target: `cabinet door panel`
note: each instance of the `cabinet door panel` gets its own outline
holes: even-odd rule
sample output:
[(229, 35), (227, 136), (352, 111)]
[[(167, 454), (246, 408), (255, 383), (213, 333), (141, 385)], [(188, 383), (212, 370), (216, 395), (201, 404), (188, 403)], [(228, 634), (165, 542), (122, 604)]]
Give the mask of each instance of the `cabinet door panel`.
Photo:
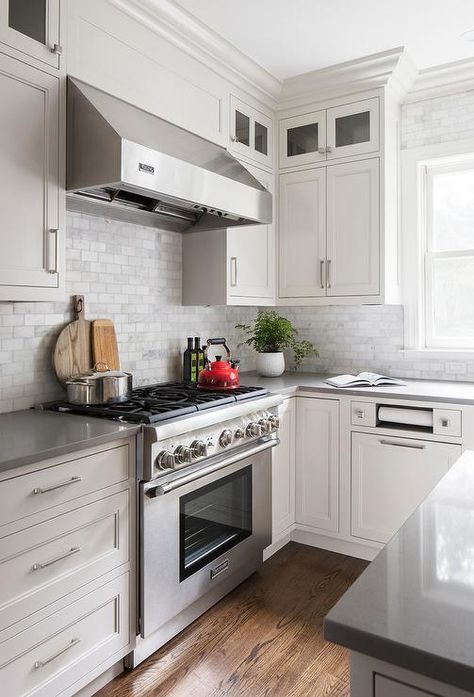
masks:
[(54, 77), (4, 55), (0, 55), (0, 91), (2, 106), (0, 113), (0, 150), (2, 157), (0, 168), (0, 207), (2, 211), (2, 234), (0, 238), (0, 286), (28, 286), (46, 288), (55, 288), (59, 285), (57, 236), (59, 205), (59, 80)]
[(258, 110), (231, 95), (230, 112), (230, 143), (229, 150), (239, 157), (251, 160), (259, 165), (270, 167), (272, 163), (272, 146), (273, 136), (272, 119)]
[(326, 111), (321, 111), (290, 118), (280, 121), (280, 168), (293, 167), (317, 162), (326, 159)]
[(378, 295), (380, 288), (380, 260), (379, 255), (380, 239), (380, 220), (379, 207), (380, 203), (379, 160), (375, 158), (351, 163), (329, 166), (327, 173), (327, 224), (328, 296), (353, 296)]
[(338, 401), (302, 397), (297, 399), (296, 414), (296, 522), (302, 524), (328, 531), (339, 531), (338, 510), (339, 424), (339, 405)]
[(279, 409), (280, 426), (279, 431), (280, 444), (272, 452), (272, 542), (275, 543), (288, 529), (294, 523), (295, 517), (295, 406), (296, 400), (292, 398), (283, 402)]
[(324, 168), (288, 173), (280, 175), (280, 226), (279, 245), (280, 297), (320, 297), (326, 294), (324, 274), (324, 266), (326, 243), (326, 216), (325, 203), (326, 173)]
[[(275, 274), (274, 224), (267, 225), (253, 225), (227, 229), (227, 261), (228, 295), (236, 300), (240, 297), (270, 299), (274, 297)], [(273, 194), (274, 192), (273, 175), (246, 164), (247, 168), (255, 178)]]
[(352, 532), (354, 536), (383, 543), (387, 542), (423, 500), (461, 454), (461, 446), (457, 445), (370, 434), (352, 433)]
[(373, 98), (355, 103), (332, 108), (327, 111), (327, 160), (343, 157), (350, 157), (366, 153), (377, 152), (380, 146), (379, 103), (379, 98)]
[(60, 0), (0, 0), (0, 42), (54, 67), (59, 68), (60, 54), (54, 51), (55, 45), (59, 47), (60, 41), (59, 31), (60, 11)]

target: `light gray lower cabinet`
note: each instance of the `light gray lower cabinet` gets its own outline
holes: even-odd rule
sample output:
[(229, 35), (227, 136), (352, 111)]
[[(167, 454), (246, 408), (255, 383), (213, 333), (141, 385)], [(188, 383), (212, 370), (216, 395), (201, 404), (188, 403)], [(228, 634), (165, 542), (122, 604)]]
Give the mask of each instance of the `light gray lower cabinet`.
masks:
[(45, 300), (57, 298), (61, 287), (61, 258), (63, 250), (63, 217), (64, 199), (61, 182), (62, 129), (60, 120), (61, 94), (60, 78), (0, 53), (0, 205), (2, 213), (2, 233), (0, 237), (0, 300)]

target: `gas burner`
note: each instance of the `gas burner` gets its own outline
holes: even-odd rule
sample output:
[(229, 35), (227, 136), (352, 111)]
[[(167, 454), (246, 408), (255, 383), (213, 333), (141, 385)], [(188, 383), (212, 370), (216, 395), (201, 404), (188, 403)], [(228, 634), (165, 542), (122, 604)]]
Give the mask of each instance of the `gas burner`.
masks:
[(247, 399), (252, 399), (266, 395), (267, 391), (261, 388), (249, 386), (243, 386), (229, 393), (198, 390), (195, 384), (179, 383), (165, 383), (138, 387), (133, 390), (132, 397), (129, 401), (115, 405), (87, 406), (80, 406), (72, 405), (64, 401), (52, 404), (46, 407), (57, 411), (66, 411), (81, 414), (146, 424), (151, 424), (183, 416), (207, 409), (235, 403)]

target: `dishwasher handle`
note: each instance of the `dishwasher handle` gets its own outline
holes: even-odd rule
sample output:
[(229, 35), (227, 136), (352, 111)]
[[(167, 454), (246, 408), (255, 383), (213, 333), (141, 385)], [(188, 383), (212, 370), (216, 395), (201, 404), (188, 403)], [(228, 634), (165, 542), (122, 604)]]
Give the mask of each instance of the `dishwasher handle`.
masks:
[(153, 498), (162, 496), (179, 488), (187, 484), (202, 478), (239, 461), (252, 456), (270, 448), (274, 447), (280, 443), (279, 438), (272, 438), (267, 440), (262, 440), (252, 448), (248, 448), (243, 452), (236, 455), (234, 452), (233, 456), (224, 458), (202, 467), (195, 471), (186, 473), (184, 472), (182, 476), (160, 485), (152, 486), (143, 493), (149, 498)]

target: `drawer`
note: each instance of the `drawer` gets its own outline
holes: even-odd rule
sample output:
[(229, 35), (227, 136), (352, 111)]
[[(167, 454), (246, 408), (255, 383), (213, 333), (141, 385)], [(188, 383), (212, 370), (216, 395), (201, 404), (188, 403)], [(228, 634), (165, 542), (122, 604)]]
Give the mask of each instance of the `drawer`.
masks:
[(375, 677), (375, 697), (443, 697), (439, 694), (435, 695), (431, 692), (428, 692), (398, 681), (376, 674)]
[(433, 409), (433, 433), (439, 435), (453, 436), (462, 437), (462, 413), (460, 410), (438, 409)]
[(359, 425), (372, 427), (376, 427), (376, 404), (371, 402), (352, 401), (351, 404), (351, 421), (352, 425)]
[(113, 656), (115, 660), (128, 653), (129, 637), (129, 573), (117, 578), (10, 639), (0, 644), (0, 682), (2, 686), (2, 694), (17, 697), (29, 696), (54, 697), (75, 683), (92, 670)]
[(0, 539), (0, 627), (3, 629), (119, 566), (129, 561), (129, 490), (119, 493)]
[(129, 445), (125, 444), (71, 460), (51, 467), (4, 481), (0, 485), (2, 497), (2, 505), (0, 509), (0, 526), (4, 525), (51, 508), (114, 484), (127, 480), (129, 476)]

